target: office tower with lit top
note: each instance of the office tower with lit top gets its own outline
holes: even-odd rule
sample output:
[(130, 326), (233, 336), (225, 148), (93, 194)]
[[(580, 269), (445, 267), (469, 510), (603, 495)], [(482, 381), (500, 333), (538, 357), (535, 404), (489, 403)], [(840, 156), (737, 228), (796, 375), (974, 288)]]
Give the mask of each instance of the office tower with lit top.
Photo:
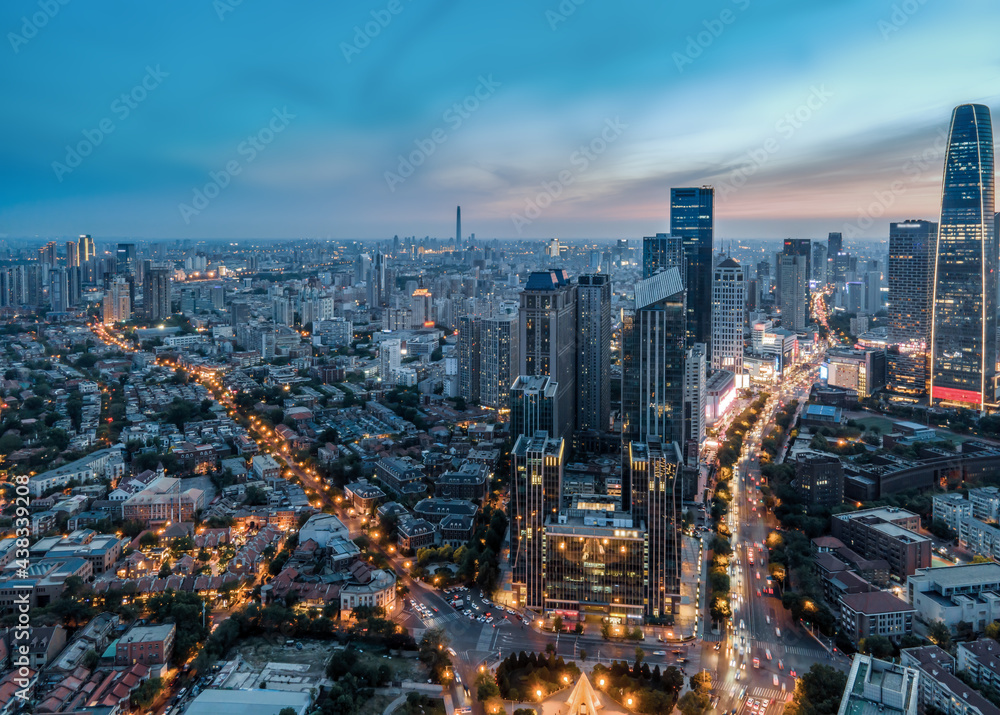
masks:
[(519, 346), (520, 361), (518, 375), (548, 375), (558, 384), (558, 422), (553, 436), (569, 438), (576, 423), (575, 416), (577, 391), (576, 376), (577, 342), (577, 287), (571, 284), (565, 271), (560, 268), (530, 273), (525, 289), (520, 293)]
[(577, 308), (578, 312), (577, 329), (578, 350), (577, 359), (577, 429), (604, 431), (608, 429), (610, 416), (610, 353), (612, 324), (611, 317), (611, 283), (608, 275), (580, 275), (577, 285)]
[(958, 106), (953, 112), (945, 161), (941, 212), (935, 264), (933, 307), (931, 373), (931, 403), (949, 403), (979, 409), (995, 401), (997, 284), (998, 255), (994, 215), (994, 148), (989, 108), (983, 105), (966, 104)]
[(712, 343), (711, 366), (712, 370), (726, 370), (735, 374), (738, 387), (744, 387), (743, 376), (744, 332), (747, 297), (746, 281), (742, 267), (733, 258), (724, 258), (714, 269), (712, 312)]
[(711, 356), (711, 304), (714, 227), (714, 189), (709, 186), (698, 188), (671, 188), (670, 234), (682, 240), (686, 263), (686, 280), (681, 280), (687, 291), (687, 317), (686, 338), (688, 344), (705, 343)]

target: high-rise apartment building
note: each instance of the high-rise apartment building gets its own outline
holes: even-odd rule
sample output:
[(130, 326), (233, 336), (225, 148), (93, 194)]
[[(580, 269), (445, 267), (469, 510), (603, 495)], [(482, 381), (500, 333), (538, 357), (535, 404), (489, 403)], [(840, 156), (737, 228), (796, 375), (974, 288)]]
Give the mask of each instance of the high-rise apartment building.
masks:
[(686, 317), (685, 292), (678, 268), (670, 268), (637, 283), (635, 289), (635, 309), (623, 317), (623, 437), (632, 441), (684, 442), (683, 417), (685, 339)]
[(939, 224), (923, 220), (890, 223), (888, 270), (888, 343), (891, 351), (889, 355), (889, 385), (894, 392), (917, 395), (926, 393), (929, 380), (929, 349), (931, 338), (934, 262)]
[(520, 294), (519, 346), (520, 361), (518, 375), (548, 375), (558, 384), (559, 420), (554, 436), (568, 439), (576, 422), (575, 415), (577, 393), (576, 374), (577, 343), (576, 286), (571, 284), (565, 271), (560, 268), (530, 273), (525, 289)]
[(66, 257), (67, 267), (80, 267), (80, 254), (78, 241), (66, 241)]
[(733, 258), (726, 258), (717, 265), (714, 271), (712, 313), (712, 341), (711, 366), (712, 370), (728, 370), (736, 375), (737, 387), (743, 387), (744, 326), (746, 322), (747, 286), (743, 269)]
[(379, 357), (380, 363), (379, 372), (381, 381), (385, 384), (395, 384), (396, 381), (394, 373), (401, 367), (402, 362), (402, 341), (397, 338), (383, 339), (379, 344)]
[(643, 253), (642, 260), (643, 278), (649, 278), (659, 270), (671, 267), (678, 267), (681, 271), (682, 280), (686, 278), (686, 263), (684, 242), (681, 237), (658, 232), (655, 236), (643, 238)]
[(714, 188), (707, 186), (699, 188), (671, 188), (671, 207), (670, 234), (682, 239), (685, 254), (687, 279), (682, 282), (687, 291), (687, 321), (686, 338), (688, 344), (707, 343), (709, 356), (711, 355), (711, 302), (713, 258), (714, 212)]
[(480, 400), (481, 368), (481, 318), (473, 315), (467, 315), (459, 317), (458, 354), (458, 373), (459, 395), (468, 402), (475, 402)]
[(518, 333), (518, 313), (498, 315), (481, 321), (480, 400), (482, 405), (499, 410), (507, 410), (510, 404), (510, 388), (517, 377)]
[(580, 275), (577, 285), (577, 333), (578, 349), (576, 366), (577, 370), (577, 406), (576, 419), (577, 429), (605, 431), (609, 428), (610, 410), (610, 353), (612, 322), (611, 317), (611, 283), (608, 275)]
[(110, 281), (103, 299), (103, 324), (110, 325), (130, 319), (132, 314), (130, 295), (130, 287), (124, 276), (115, 276)]
[(989, 107), (984, 105), (966, 104), (957, 107), (953, 112), (945, 161), (941, 213), (935, 268), (932, 333), (931, 401), (954, 403), (980, 409), (995, 399), (997, 283), (998, 253), (994, 214), (994, 173), (993, 140)]
[(65, 267), (61, 267), (49, 269), (49, 295), (51, 310), (57, 313), (65, 312), (70, 308), (69, 279), (68, 272)]
[(143, 309), (147, 321), (154, 322), (164, 320), (172, 314), (171, 305), (172, 277), (173, 271), (171, 266), (157, 264), (147, 260), (144, 266), (143, 289)]
[(830, 232), (828, 235), (827, 247), (828, 251), (828, 259), (832, 260), (834, 256), (838, 255), (839, 253), (843, 252), (843, 237), (841, 232)]
[(692, 442), (699, 447), (706, 437), (707, 423), (706, 415), (708, 374), (705, 344), (698, 343), (687, 349), (684, 362), (684, 440), (681, 444), (685, 445)]

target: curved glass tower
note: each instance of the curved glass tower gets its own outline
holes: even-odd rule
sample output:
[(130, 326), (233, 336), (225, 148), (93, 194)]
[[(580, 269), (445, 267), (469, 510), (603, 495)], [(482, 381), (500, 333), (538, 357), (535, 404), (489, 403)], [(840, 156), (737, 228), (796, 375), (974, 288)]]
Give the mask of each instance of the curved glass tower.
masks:
[(997, 278), (998, 254), (994, 222), (994, 159), (990, 111), (985, 105), (959, 105), (953, 112), (944, 170), (941, 217), (935, 264), (932, 339), (931, 402), (949, 402), (980, 409), (995, 399)]

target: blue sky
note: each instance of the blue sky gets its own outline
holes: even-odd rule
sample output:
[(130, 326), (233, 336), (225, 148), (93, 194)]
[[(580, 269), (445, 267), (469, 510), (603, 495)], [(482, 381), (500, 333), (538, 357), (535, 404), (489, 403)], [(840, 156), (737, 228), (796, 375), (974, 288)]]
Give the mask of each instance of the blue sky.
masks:
[(716, 184), (719, 238), (848, 235), (884, 238), (889, 220), (938, 216), (944, 133), (955, 104), (977, 101), (1000, 109), (1000, 44), (996, 39), (1000, 5), (989, 0), (884, 2), (880, 0), (711, 0), (696, 3), (524, 0), (490, 3), (443, 0), (269, 3), (254, 0), (180, 0), (157, 3), (102, 0), (6, 0), (0, 8), (0, 88), (6, 100), (0, 106), (0, 235), (52, 237), (90, 233), (96, 237), (173, 238), (382, 238), (396, 235), (452, 236), (455, 204), (463, 205), (463, 228), (482, 237), (636, 238), (668, 227), (670, 186)]

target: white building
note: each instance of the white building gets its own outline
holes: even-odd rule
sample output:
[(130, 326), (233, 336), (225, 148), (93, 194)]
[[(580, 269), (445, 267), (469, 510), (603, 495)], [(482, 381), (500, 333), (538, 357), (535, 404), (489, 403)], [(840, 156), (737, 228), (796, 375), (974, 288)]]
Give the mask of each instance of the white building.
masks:
[(380, 377), (383, 382), (389, 384), (393, 384), (393, 371), (397, 370), (401, 367), (402, 353), (402, 341), (397, 338), (384, 339), (379, 343)]
[(936, 521), (942, 521), (958, 534), (961, 519), (973, 517), (973, 503), (965, 498), (959, 493), (946, 493), (933, 496), (932, 518)]
[(510, 388), (518, 376), (518, 313), (498, 315), (481, 321), (480, 334), (480, 400), (483, 405), (497, 409), (505, 409), (509, 407), (510, 399)]
[(919, 695), (918, 683), (920, 675), (916, 669), (883, 661), (861, 654), (855, 654), (854, 659), (837, 715), (854, 715), (868, 713), (877, 713), (881, 715), (917, 715)]
[(743, 371), (744, 331), (746, 308), (746, 283), (744, 273), (738, 262), (730, 258), (726, 258), (715, 267), (712, 291), (712, 321), (711, 366), (713, 371), (726, 370), (735, 374), (738, 388), (745, 387)]
[(706, 422), (707, 376), (706, 346), (702, 343), (697, 343), (688, 349), (684, 363), (684, 384), (683, 397), (684, 401), (686, 440), (693, 441), (700, 445), (705, 439), (707, 426)]
[(974, 631), (982, 632), (987, 624), (1000, 618), (1000, 564), (988, 563), (918, 569), (907, 580), (908, 599), (916, 611), (918, 618), (928, 623), (941, 619), (954, 633), (959, 622), (964, 621), (971, 624)]
[(257, 478), (263, 480), (271, 480), (280, 478), (280, 464), (271, 455), (265, 454), (253, 455), (252, 462), (252, 469)]

